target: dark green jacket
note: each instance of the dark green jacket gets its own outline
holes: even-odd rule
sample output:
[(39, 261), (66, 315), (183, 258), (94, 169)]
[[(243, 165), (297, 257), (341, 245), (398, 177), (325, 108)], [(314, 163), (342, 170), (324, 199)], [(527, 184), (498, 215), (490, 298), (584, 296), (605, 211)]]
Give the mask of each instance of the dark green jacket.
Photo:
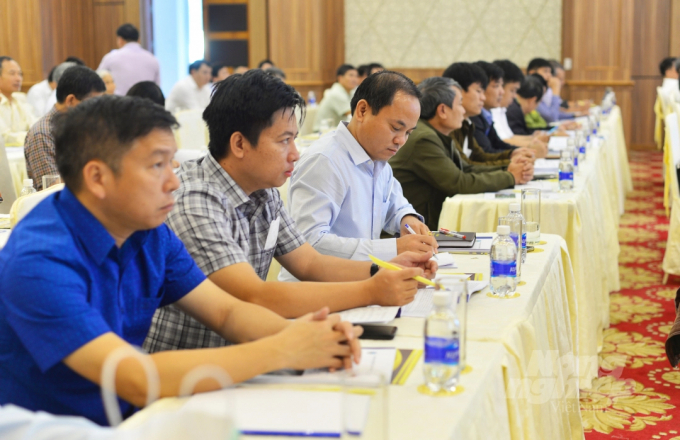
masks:
[(400, 182), (405, 197), (414, 207), (416, 211), (425, 217), (427, 226), (432, 230), (437, 229), (444, 200), (457, 194), (472, 194), (497, 191), (515, 186), (514, 177), (501, 166), (489, 166), (471, 165), (460, 156), (451, 138), (438, 132), (426, 121), (421, 119), (405, 144), (389, 161), (396, 179)]
[[(514, 150), (508, 150), (497, 153), (487, 153), (477, 142), (474, 135), (476, 129), (474, 124), (467, 118), (463, 123), (462, 127), (452, 132), (450, 136), (455, 142), (461, 156), (466, 160), (473, 165), (499, 166), (502, 165), (506, 167), (510, 162), (510, 157)], [(466, 137), (468, 140), (468, 146), (471, 151), (469, 157), (465, 155), (463, 148)]]

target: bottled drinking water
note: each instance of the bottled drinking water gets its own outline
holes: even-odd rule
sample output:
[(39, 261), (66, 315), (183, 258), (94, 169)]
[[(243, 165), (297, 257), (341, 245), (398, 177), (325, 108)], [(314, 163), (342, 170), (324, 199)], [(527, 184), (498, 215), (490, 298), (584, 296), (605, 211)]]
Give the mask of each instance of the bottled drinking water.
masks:
[(490, 288), (493, 293), (498, 296), (507, 296), (514, 293), (517, 285), (517, 257), (518, 249), (514, 242), (510, 236), (510, 226), (506, 225), (500, 225), (497, 230), (498, 235), (492, 242), (490, 253), (491, 267), (490, 284)]
[(569, 191), (573, 189), (574, 185), (574, 174), (573, 155), (573, 151), (568, 148), (561, 152), (559, 167), (559, 185), (560, 191)]
[[(505, 217), (505, 221), (508, 222), (511, 229), (510, 235), (517, 246), (519, 251), (521, 245), (521, 258), (518, 258), (518, 264), (517, 269), (518, 281), (521, 277), (521, 265), (526, 261), (527, 245), (526, 224), (524, 218), (521, 213), (521, 205), (518, 203), (511, 203), (509, 207), (509, 214)], [(519, 242), (518, 237), (521, 237), (521, 242)]]
[(584, 163), (582, 162), (585, 161), (586, 157), (586, 144), (585, 137), (582, 131), (578, 131), (577, 130), (575, 140), (576, 138), (576, 146), (578, 150), (578, 159), (580, 163)]
[(573, 138), (568, 138), (567, 141), (567, 149), (571, 151), (572, 151), (573, 161), (574, 172), (577, 173), (579, 172), (579, 149), (575, 146), (575, 142)]
[(436, 290), (433, 299), (434, 308), (426, 320), (424, 329), (425, 343), (424, 377), (426, 384), (431, 391), (436, 392), (441, 390), (454, 391), (458, 384), (460, 371), (459, 353), (460, 323), (457, 316), (451, 307), (452, 299), (452, 293), (446, 290)]
[(314, 91), (309, 91), (308, 94), (307, 99), (308, 105), (309, 107), (313, 107), (316, 106), (316, 99)]
[(23, 188), (19, 196), (23, 196), (35, 193), (37, 192), (33, 186), (33, 179), (24, 179), (23, 184)]

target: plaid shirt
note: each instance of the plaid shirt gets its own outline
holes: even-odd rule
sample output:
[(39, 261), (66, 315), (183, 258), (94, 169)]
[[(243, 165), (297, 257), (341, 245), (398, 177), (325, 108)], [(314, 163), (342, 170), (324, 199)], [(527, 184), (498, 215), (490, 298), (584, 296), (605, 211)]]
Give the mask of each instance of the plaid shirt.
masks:
[(38, 190), (42, 190), (43, 183), (41, 178), (46, 175), (59, 175), (56, 163), (54, 137), (52, 133), (52, 121), (58, 110), (54, 107), (33, 125), (26, 136), (24, 153), (28, 178), (33, 179), (33, 185)]
[[(292, 219), (284, 208), (278, 190), (273, 188), (257, 191), (248, 196), (210, 154), (202, 158), (185, 162), (179, 171), (180, 187), (175, 193), (176, 205), (168, 217), (167, 223), (183, 242), (201, 270), (207, 276), (223, 268), (237, 263), (248, 262), (261, 279), (265, 280), (273, 257), (284, 255), (304, 244), (306, 240), (297, 230)], [(150, 331), (144, 343), (144, 348), (150, 352), (166, 350), (224, 346), (228, 344), (222, 337), (171, 305), (158, 310), (154, 316)], [(269, 249), (265, 249), (265, 244), (271, 225), (278, 217), (280, 221), (276, 244)]]

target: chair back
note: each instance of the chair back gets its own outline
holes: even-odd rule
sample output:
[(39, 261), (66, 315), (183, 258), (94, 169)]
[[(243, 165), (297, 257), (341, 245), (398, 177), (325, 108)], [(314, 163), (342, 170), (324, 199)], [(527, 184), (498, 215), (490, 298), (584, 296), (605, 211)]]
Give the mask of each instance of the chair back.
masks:
[(17, 196), (5, 147), (2, 136), (0, 136), (0, 193), (2, 196), (3, 200), (0, 204), (0, 214), (9, 214), (12, 206), (16, 200)]
[[(306, 109), (306, 115), (302, 125), (299, 130), (298, 136), (304, 136), (313, 133), (314, 124), (318, 110), (318, 106), (309, 107), (309, 105)], [(300, 116), (298, 112), (296, 112), (296, 117), (299, 122), (299, 116)]]
[(10, 224), (13, 229), (18, 222), (22, 219), (41, 202), (47, 197), (53, 193), (60, 191), (64, 188), (64, 183), (58, 184), (38, 192), (17, 198), (15, 202), (12, 205), (10, 212)]
[(202, 118), (202, 110), (196, 109), (191, 110), (184, 110), (179, 112), (174, 115), (180, 125), (178, 129), (174, 131), (175, 136), (179, 149), (197, 149), (201, 150), (207, 147), (209, 139), (207, 125)]

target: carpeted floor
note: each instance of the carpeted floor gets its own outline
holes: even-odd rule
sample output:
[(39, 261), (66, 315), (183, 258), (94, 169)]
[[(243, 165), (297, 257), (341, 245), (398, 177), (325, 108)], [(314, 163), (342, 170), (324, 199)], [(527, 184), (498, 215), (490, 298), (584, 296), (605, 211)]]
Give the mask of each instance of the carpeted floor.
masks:
[(680, 439), (680, 370), (673, 370), (665, 357), (664, 343), (675, 317), (673, 298), (680, 285), (680, 278), (671, 277), (667, 285), (662, 285), (663, 272), (661, 267), (668, 230), (668, 222), (663, 205), (662, 153), (654, 152), (632, 152), (630, 156), (634, 187), (626, 202), (626, 214), (622, 217), (619, 238), (621, 246), (619, 260), (622, 291), (611, 294), (611, 327), (605, 331), (604, 347), (600, 355), (600, 377), (594, 381), (592, 389), (581, 391), (581, 412), (587, 440), (608, 439)]

